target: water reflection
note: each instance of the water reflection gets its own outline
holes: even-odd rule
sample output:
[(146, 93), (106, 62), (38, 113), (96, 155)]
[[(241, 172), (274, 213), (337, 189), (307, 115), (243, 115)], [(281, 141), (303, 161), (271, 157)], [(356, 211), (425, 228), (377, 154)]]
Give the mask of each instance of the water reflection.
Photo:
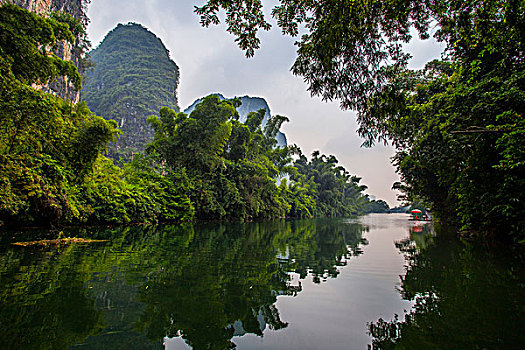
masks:
[(282, 220), (262, 223), (202, 225), (184, 228), (172, 226), (134, 227), (100, 230), (86, 230), (72, 234), (108, 239), (106, 243), (21, 248), (3, 244), (0, 248), (0, 349), (62, 349), (71, 347), (101, 349), (162, 349), (164, 337), (179, 337), (195, 349), (223, 349), (236, 347), (231, 338), (249, 333), (261, 336), (266, 328), (278, 330), (289, 326), (281, 318), (275, 304), (278, 295), (295, 295), (301, 292), (301, 284), (290, 279), (292, 271), (302, 278), (311, 275), (316, 283), (338, 276), (338, 266), (346, 265), (348, 257), (361, 254), (360, 246), (367, 243), (362, 237), (364, 227), (357, 223), (350, 223), (340, 220), (307, 220), (289, 221)]
[[(78, 254), (73, 253), (77, 248), (72, 247), (65, 249), (58, 249), (54, 251), (41, 251), (32, 249), (22, 252), (18, 249), (9, 250), (0, 256), (0, 271), (1, 275), (0, 284), (0, 349), (22, 349), (39, 348), (60, 349), (83, 340), (90, 335), (98, 333), (104, 328), (101, 313), (95, 307), (84, 286), (84, 282), (89, 279), (89, 275), (79, 266), (80, 260)], [(39, 263), (33, 262), (36, 257)]]
[(396, 314), (392, 321), (379, 320), (369, 324), (369, 332), (373, 339), (371, 349), (521, 349), (525, 346), (524, 325), (524, 315), (525, 295), (523, 250), (481, 245), (457, 240), (442, 228), (438, 235), (434, 237), (431, 233), (431, 225), (415, 226), (410, 229), (410, 238), (399, 241), (396, 245), (399, 250), (404, 253), (407, 261), (407, 270), (401, 281), (401, 294), (404, 299), (415, 301), (414, 307), (400, 320)]

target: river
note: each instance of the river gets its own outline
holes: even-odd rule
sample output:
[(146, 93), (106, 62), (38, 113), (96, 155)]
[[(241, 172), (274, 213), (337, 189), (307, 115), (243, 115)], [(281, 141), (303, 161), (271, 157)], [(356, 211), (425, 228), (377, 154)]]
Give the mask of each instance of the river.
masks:
[(106, 241), (25, 247), (13, 246), (12, 242), (47, 237), (48, 232), (4, 232), (0, 241), (0, 349), (375, 349), (404, 348), (408, 349), (495, 348), (502, 349), (523, 348), (525, 291), (523, 259), (520, 252), (477, 246), (435, 234), (431, 224), (410, 222), (406, 214), (372, 214), (355, 219), (278, 220), (259, 223), (198, 224), (185, 227), (164, 225), (64, 230), (63, 236), (87, 237)]

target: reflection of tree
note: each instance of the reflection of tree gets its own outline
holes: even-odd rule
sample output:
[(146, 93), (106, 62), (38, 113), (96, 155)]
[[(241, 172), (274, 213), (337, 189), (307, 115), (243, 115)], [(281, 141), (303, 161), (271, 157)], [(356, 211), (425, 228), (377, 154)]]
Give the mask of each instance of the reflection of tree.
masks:
[(196, 230), (195, 238), (189, 245), (176, 254), (160, 255), (158, 268), (140, 288), (140, 300), (147, 305), (139, 326), (146, 329), (149, 337), (153, 339), (182, 334), (183, 338), (196, 349), (223, 349), (233, 345), (230, 341), (234, 334), (234, 323), (240, 321), (245, 332), (262, 335), (260, 316), (268, 326), (274, 329), (286, 328), (286, 323), (282, 322), (274, 305), (278, 291), (287, 291), (288, 285), (287, 269), (276, 258), (276, 251), (271, 242), (279, 235), (290, 235), (290, 226), (283, 222), (276, 226), (276, 222), (246, 225), (218, 225), (201, 230)]
[[(15, 248), (0, 256), (0, 349), (65, 349), (72, 344), (82, 342), (86, 337), (103, 329), (101, 313), (97, 311), (84, 286), (84, 281), (89, 278), (78, 258), (83, 254), (82, 247), (71, 246), (67, 248), (54, 250), (26, 248)], [(24, 271), (23, 274), (13, 275), (19, 271)]]
[(265, 328), (277, 330), (288, 326), (281, 319), (275, 304), (278, 295), (295, 295), (301, 291), (301, 286), (292, 285), (290, 272), (298, 272), (303, 279), (311, 272), (317, 282), (322, 277), (337, 277), (337, 267), (345, 264), (348, 256), (360, 254), (359, 245), (363, 243), (361, 226), (338, 220), (277, 220), (269, 222), (245, 224), (211, 224), (185, 228), (176, 226), (139, 226), (106, 230), (91, 229), (65, 233), (70, 235), (109, 239), (107, 243), (38, 248), (6, 248), (0, 259), (0, 332), (0, 348), (64, 348), (81, 343), (84, 348), (158, 348), (164, 336), (182, 336), (187, 343), (195, 348), (218, 349), (234, 347), (231, 338), (248, 333), (262, 336)]
[(93, 232), (89, 233), (97, 238), (111, 239), (104, 251), (99, 251), (85, 257), (84, 264), (91, 266), (90, 270), (94, 271), (91, 278), (87, 284), (91, 295), (96, 301), (97, 308), (103, 310), (106, 327), (99, 335), (90, 337), (84, 342), (83, 347), (91, 349), (162, 349), (162, 339), (151, 340), (143, 332), (137, 331), (134, 325), (144, 312), (145, 305), (139, 301), (137, 296), (140, 286), (148, 279), (151, 272), (155, 270), (159, 260), (173, 249), (173, 254), (177, 254), (192, 238), (194, 233), (191, 228), (185, 229), (178, 226), (165, 226), (160, 230), (154, 226), (134, 226)]
[(284, 294), (295, 295), (299, 289), (289, 284), (289, 272), (299, 272), (303, 279), (310, 270), (318, 280), (321, 275), (337, 276), (336, 266), (341, 266), (350, 255), (359, 253), (358, 245), (363, 242), (361, 225), (332, 220), (300, 220), (295, 221), (277, 221), (239, 225), (221, 225), (195, 231), (195, 236), (191, 243), (181, 252), (157, 255), (158, 266), (147, 282), (140, 287), (140, 300), (147, 305), (139, 324), (140, 328), (146, 329), (149, 337), (155, 340), (164, 336), (181, 336), (196, 349), (220, 349), (232, 346), (231, 340), (239, 324), (245, 332), (262, 336), (262, 332), (267, 325), (274, 330), (286, 327), (274, 305), (277, 295)]
[(295, 233), (288, 242), (289, 246), (290, 256), (296, 262), (296, 267), (295, 272), (299, 273), (301, 278), (305, 278), (308, 273), (313, 274), (313, 281), (317, 283), (328, 277), (336, 277), (339, 273), (337, 267), (346, 265), (348, 257), (362, 254), (360, 246), (368, 242), (362, 238), (363, 227), (357, 223), (348, 223), (343, 220), (325, 219), (319, 219), (317, 220), (298, 220), (292, 222), (292, 231)]
[(394, 348), (413, 349), (470, 349), (481, 348), (513, 349), (522, 347), (525, 342), (523, 331), (525, 292), (523, 281), (524, 265), (521, 256), (512, 251), (477, 246), (471, 243), (464, 243), (437, 235), (434, 244), (418, 251), (409, 241), (401, 242), (397, 245), (405, 254), (408, 260), (408, 269), (402, 280), (401, 294), (405, 300), (415, 300), (415, 304), (411, 312), (405, 315), (405, 320), (401, 322), (396, 318), (389, 323), (381, 319), (369, 325), (369, 330), (373, 338), (373, 349), (390, 349)]
[[(53, 246), (25, 248), (3, 246), (0, 256), (0, 335), (0, 349), (41, 349), (64, 349), (81, 342), (84, 348), (107, 349), (135, 348), (140, 349), (154, 348), (151, 341), (133, 330), (133, 323), (139, 316), (144, 306), (136, 301), (136, 283), (144, 281), (146, 273), (140, 266), (162, 238), (153, 227), (137, 227), (130, 228), (69, 230), (66, 235), (83, 236), (110, 239), (111, 242), (86, 245), (76, 244), (59, 247)], [(187, 240), (187, 236), (182, 234), (175, 237), (182, 241)], [(122, 277), (126, 270), (126, 280)], [(156, 348), (161, 346), (158, 340)]]
[(409, 228), (409, 237), (401, 240), (395, 243), (395, 245), (400, 251), (404, 253), (406, 258), (408, 259), (419, 251), (424, 249), (433, 243), (434, 237), (433, 225), (429, 223), (417, 223)]

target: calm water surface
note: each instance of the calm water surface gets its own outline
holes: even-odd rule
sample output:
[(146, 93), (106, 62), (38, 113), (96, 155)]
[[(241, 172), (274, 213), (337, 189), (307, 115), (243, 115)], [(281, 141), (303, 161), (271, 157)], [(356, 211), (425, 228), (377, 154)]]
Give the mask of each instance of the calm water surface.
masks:
[(190, 227), (158, 226), (65, 231), (65, 235), (93, 237), (107, 242), (19, 248), (9, 243), (37, 235), (45, 239), (46, 233), (26, 232), (3, 234), (0, 244), (0, 349), (263, 349), (387, 349), (397, 346), (410, 349), (479, 348), (523, 349), (524, 281), (523, 259), (520, 253), (481, 248), (449, 239), (434, 237), (431, 225), (413, 224), (405, 214), (375, 214), (356, 219), (283, 220), (245, 224), (201, 224)]

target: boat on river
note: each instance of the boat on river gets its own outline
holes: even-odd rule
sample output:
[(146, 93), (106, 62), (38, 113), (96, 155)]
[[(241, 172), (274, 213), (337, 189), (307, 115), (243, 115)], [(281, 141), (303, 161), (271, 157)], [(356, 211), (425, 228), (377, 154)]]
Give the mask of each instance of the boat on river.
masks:
[(410, 211), (410, 214), (413, 216), (408, 220), (417, 221), (432, 221), (432, 219), (431, 214), (427, 211), (423, 212), (423, 211), (418, 209), (414, 209)]

